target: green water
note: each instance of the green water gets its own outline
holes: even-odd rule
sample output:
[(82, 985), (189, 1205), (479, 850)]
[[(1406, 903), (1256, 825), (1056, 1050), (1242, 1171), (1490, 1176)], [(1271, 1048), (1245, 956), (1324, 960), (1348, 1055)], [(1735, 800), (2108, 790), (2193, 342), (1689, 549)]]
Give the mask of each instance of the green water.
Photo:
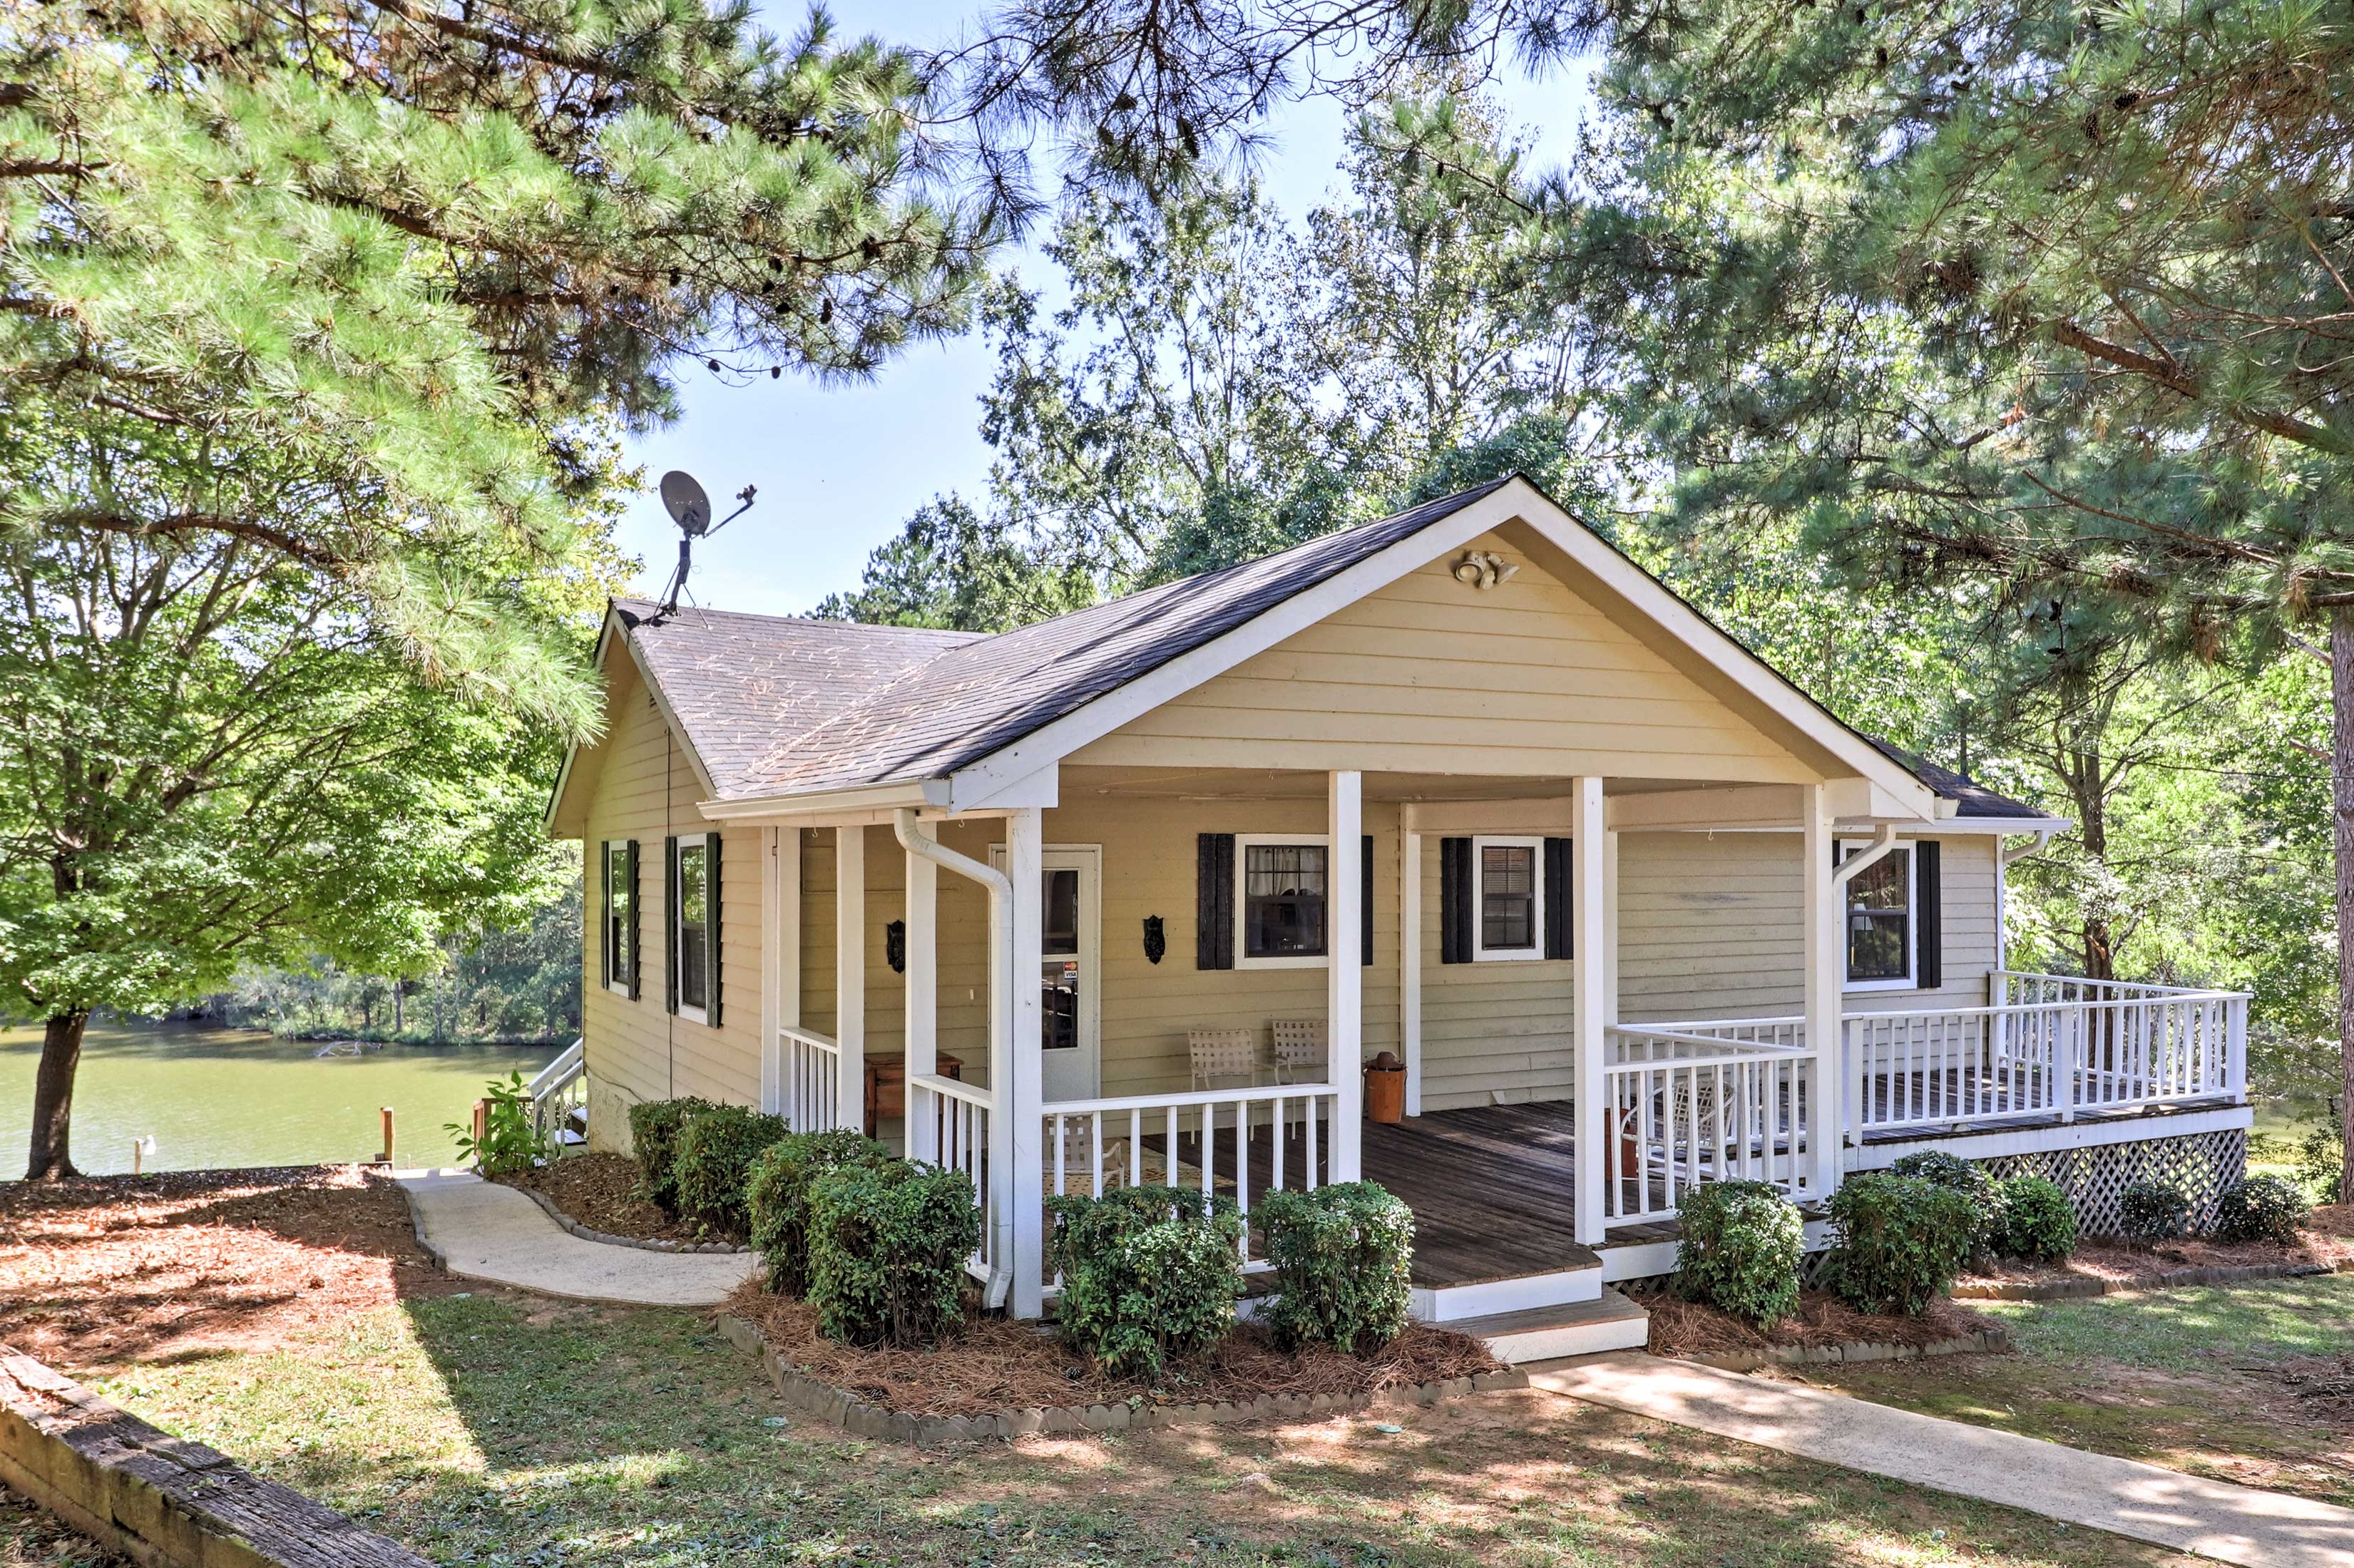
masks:
[[(146, 1169), (177, 1170), (339, 1161), (372, 1158), (380, 1145), (378, 1107), (396, 1109), (396, 1160), (402, 1165), (448, 1164), (456, 1158), (445, 1123), (466, 1121), (487, 1080), (519, 1067), (528, 1078), (557, 1049), (473, 1045), (382, 1047), (355, 1055), (318, 1056), (322, 1044), (283, 1041), (255, 1032), (180, 1025), (91, 1023), (88, 1030), (75, 1093), (71, 1150), (77, 1166), (92, 1175), (129, 1171), (133, 1139), (153, 1135), (157, 1144)], [(41, 1044), (39, 1029), (0, 1029), (0, 1180), (21, 1175), (29, 1142), (31, 1103)]]

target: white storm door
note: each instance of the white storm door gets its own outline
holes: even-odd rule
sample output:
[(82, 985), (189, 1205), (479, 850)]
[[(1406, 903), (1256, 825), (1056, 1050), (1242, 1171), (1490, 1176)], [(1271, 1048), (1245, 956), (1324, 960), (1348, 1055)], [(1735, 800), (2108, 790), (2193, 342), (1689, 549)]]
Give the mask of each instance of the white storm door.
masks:
[[(1042, 856), (1042, 1098), (1046, 1102), (1090, 1099), (1100, 1094), (1100, 935), (1101, 849), (1100, 845), (1047, 845)], [(1002, 844), (991, 847), (991, 866), (1002, 872), (1005, 862)]]

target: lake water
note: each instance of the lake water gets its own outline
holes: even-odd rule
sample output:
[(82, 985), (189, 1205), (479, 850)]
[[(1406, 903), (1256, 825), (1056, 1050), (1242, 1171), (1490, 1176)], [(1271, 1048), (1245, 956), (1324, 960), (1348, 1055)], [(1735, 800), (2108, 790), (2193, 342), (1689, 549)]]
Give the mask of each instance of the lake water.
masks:
[[(281, 1041), (261, 1033), (186, 1025), (92, 1022), (88, 1029), (75, 1094), (71, 1149), (78, 1168), (93, 1175), (129, 1171), (133, 1139), (152, 1134), (157, 1145), (147, 1168), (176, 1170), (342, 1161), (372, 1158), (380, 1147), (378, 1107), (394, 1107), (397, 1125), (396, 1160), (406, 1167), (452, 1163), (457, 1156), (444, 1123), (466, 1122), (487, 1081), (520, 1068), (527, 1078), (556, 1054), (557, 1048), (390, 1045), (355, 1055), (318, 1056), (323, 1043)], [(32, 1098), (42, 1034), (37, 1028), (0, 1029), (0, 1180), (21, 1175), (28, 1148)]]

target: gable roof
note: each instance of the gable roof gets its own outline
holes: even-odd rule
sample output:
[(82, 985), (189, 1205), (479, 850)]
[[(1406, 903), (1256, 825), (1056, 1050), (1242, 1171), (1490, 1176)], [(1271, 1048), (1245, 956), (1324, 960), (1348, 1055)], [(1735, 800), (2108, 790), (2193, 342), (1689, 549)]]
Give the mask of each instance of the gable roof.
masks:
[(2002, 795), (1974, 781), (1963, 774), (1920, 758), (1876, 736), (1872, 743), (1884, 754), (1903, 766), (1941, 798), (1956, 803), (1956, 818), (1988, 820), (2043, 820), (2062, 823), (2065, 819)]
[[(994, 636), (687, 609), (664, 619), (647, 600), (616, 600), (598, 657), (613, 640), (628, 645), (716, 801), (758, 801), (929, 781), (1005, 765), (1017, 777), (1084, 743), (1093, 715), (1140, 700), (1137, 694), (1208, 677), (1285, 632), (1282, 622), (1339, 595), (1356, 594), (1501, 521), (1522, 521), (1614, 574), (1617, 591), (1641, 594), (1637, 609), (1666, 620), (1735, 681), (1866, 777), (1925, 803), (1930, 792), (1913, 766), (1829, 713), (1517, 475), (1255, 558)], [(553, 821), (572, 772), (569, 756), (549, 813)]]

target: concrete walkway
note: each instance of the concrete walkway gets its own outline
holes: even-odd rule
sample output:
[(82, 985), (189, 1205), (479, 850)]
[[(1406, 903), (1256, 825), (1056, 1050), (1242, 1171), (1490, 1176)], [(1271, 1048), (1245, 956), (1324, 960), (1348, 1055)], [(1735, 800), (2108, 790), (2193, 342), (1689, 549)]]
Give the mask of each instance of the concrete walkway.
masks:
[(525, 1193), (463, 1171), (432, 1170), (398, 1172), (395, 1177), (408, 1197), (419, 1242), (451, 1274), (568, 1298), (636, 1305), (695, 1308), (716, 1306), (758, 1268), (757, 1255), (662, 1253), (583, 1240), (564, 1231)]
[(2203, 1479), (2159, 1467), (1900, 1410), (1828, 1392), (1633, 1352), (1524, 1367), (1537, 1388), (1831, 1464), (1982, 1499), (2251, 1568), (2354, 1568), (2354, 1510), (2293, 1496)]

